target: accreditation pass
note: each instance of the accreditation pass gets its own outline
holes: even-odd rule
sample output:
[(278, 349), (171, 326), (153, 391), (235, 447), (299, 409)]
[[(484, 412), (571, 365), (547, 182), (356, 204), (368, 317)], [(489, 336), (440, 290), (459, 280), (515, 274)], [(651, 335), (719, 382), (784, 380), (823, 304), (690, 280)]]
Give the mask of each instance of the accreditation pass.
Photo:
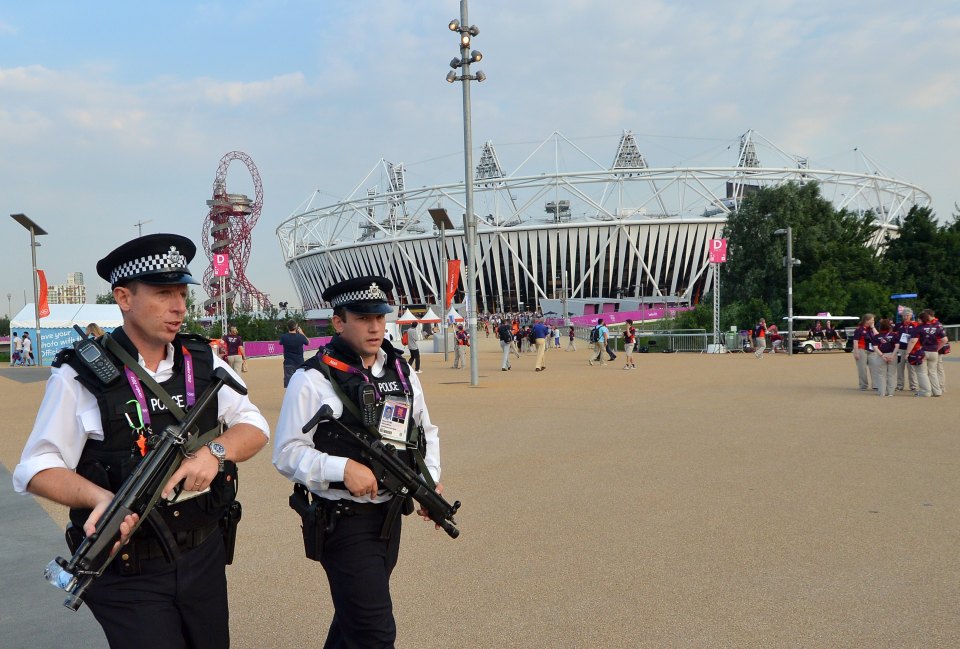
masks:
[(407, 445), (407, 425), (411, 410), (409, 401), (405, 398), (390, 396), (386, 397), (378, 431), (382, 439), (399, 449), (405, 449)]

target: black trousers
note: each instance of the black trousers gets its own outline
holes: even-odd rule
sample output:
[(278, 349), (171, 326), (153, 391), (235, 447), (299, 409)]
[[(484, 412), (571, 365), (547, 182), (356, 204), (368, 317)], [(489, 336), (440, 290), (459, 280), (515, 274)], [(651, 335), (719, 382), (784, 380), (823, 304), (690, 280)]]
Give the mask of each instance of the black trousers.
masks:
[(420, 369), (420, 353), (419, 349), (410, 349), (410, 365), (413, 366), (414, 370), (419, 371)]
[(88, 590), (85, 600), (103, 630), (112, 649), (226, 649), (230, 645), (225, 565), (225, 552), (221, 534), (216, 530), (201, 545), (182, 554), (176, 562), (169, 563), (162, 557), (140, 562), (141, 574), (122, 576), (110, 567)]
[(396, 636), (396, 629), (389, 586), (390, 575), (397, 562), (401, 532), (401, 516), (395, 521), (390, 539), (384, 541), (379, 539), (387, 508), (385, 504), (379, 514), (366, 514), (340, 518), (333, 533), (326, 539), (321, 563), (326, 572), (335, 610), (324, 649), (393, 649)]

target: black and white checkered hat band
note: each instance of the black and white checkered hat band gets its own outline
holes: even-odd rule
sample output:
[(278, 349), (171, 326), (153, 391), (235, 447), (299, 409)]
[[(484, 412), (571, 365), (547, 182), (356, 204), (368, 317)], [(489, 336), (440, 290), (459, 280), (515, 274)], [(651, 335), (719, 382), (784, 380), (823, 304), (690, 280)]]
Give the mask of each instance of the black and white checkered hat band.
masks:
[(384, 302), (388, 301), (387, 296), (383, 290), (376, 285), (372, 285), (366, 289), (359, 291), (353, 291), (344, 293), (335, 297), (331, 301), (331, 306), (335, 308), (342, 305), (355, 302), (372, 301), (380, 301)]
[(110, 276), (111, 285), (128, 278), (132, 278), (161, 273), (180, 273), (189, 274), (190, 272), (187, 266), (187, 259), (173, 245), (166, 253), (150, 255), (125, 262), (113, 270)]

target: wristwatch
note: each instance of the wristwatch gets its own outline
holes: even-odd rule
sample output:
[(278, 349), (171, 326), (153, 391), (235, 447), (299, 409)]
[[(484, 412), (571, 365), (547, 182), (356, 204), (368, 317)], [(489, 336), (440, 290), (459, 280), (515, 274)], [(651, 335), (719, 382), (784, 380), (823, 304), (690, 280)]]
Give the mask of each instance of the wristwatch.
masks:
[(226, 450), (223, 445), (216, 441), (212, 441), (206, 444), (211, 453), (218, 461), (218, 472), (224, 472), (224, 463), (226, 459)]

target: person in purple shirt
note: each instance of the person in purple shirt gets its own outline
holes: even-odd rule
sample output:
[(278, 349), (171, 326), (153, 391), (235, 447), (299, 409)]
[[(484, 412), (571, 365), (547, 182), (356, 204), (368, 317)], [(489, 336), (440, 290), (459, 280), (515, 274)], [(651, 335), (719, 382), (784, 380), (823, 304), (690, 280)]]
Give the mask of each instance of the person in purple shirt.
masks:
[(283, 384), (286, 389), (293, 374), (304, 362), (304, 347), (309, 345), (309, 339), (304, 335), (302, 330), (295, 320), (290, 319), (287, 324), (288, 328), (287, 333), (281, 335), (279, 341), (284, 351), (283, 367), (284, 371), (284, 375)]
[(910, 339), (906, 348), (912, 350), (915, 344), (919, 344), (924, 353), (924, 357), (918, 367), (918, 376), (919, 390), (916, 395), (922, 397), (932, 396), (937, 397), (942, 396), (942, 390), (937, 369), (937, 364), (940, 350), (946, 339), (945, 333), (941, 324), (935, 320), (932, 309), (925, 309), (921, 312), (919, 323), (910, 330)]
[(869, 355), (868, 362), (871, 373), (872, 382), (880, 397), (894, 395), (896, 384), (896, 357), (897, 339), (890, 320), (885, 318), (879, 321), (878, 328), (873, 328), (866, 334), (873, 349)]

